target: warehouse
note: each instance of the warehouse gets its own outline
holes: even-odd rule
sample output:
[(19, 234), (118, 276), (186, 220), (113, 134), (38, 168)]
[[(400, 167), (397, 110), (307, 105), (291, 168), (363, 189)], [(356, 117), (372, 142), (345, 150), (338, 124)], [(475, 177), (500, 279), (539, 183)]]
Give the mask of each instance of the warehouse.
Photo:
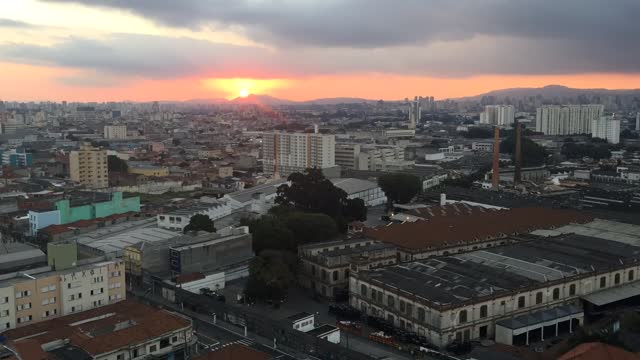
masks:
[[(619, 242), (612, 233), (600, 230), (601, 237), (554, 233), (548, 238), (541, 237), (504, 246), (480, 249), (475, 251), (417, 261), (368, 271), (352, 272), (350, 280), (350, 303), (367, 314), (385, 319), (397, 326), (427, 337), (435, 346), (444, 346), (454, 341), (468, 341), (473, 339), (490, 338), (505, 344), (525, 344), (573, 331), (584, 322), (584, 306), (598, 306), (640, 294), (640, 287), (634, 286), (640, 266), (637, 261), (640, 256), (640, 236), (640, 227), (634, 227)], [(616, 289), (625, 288), (622, 296)]]

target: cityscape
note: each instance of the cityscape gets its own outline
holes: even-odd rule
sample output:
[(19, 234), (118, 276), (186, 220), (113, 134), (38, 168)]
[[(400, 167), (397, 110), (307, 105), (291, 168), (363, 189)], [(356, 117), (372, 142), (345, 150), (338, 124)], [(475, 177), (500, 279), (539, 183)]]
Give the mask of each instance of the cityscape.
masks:
[(0, 13), (0, 329), (0, 360), (191, 360), (348, 359), (539, 360), (640, 359), (640, 63), (638, 3), (613, 0), (605, 11), (598, 1), (433, 0), (253, 1), (191, 0), (177, 1), (5, 0)]

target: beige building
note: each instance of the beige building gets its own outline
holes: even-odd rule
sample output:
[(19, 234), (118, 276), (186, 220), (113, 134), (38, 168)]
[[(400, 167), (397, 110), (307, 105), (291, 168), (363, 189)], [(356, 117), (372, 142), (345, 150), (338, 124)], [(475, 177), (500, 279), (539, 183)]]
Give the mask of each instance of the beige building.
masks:
[(71, 180), (86, 186), (93, 188), (104, 188), (108, 187), (108, 176), (107, 151), (103, 149), (94, 148), (85, 143), (78, 151), (72, 151), (69, 156), (69, 167)]
[(315, 133), (281, 133), (276, 132), (263, 134), (263, 165), (265, 173), (271, 175), (276, 173), (283, 177), (295, 172), (302, 172), (308, 168), (317, 168), (322, 169), (335, 167), (335, 135), (330, 135)]
[(64, 270), (57, 271), (49, 266), (24, 272), (7, 274), (0, 277), (0, 329), (10, 329), (24, 326), (65, 315), (79, 312), (118, 302), (126, 298), (124, 262), (119, 260), (84, 265)]
[(126, 125), (106, 125), (108, 126), (104, 126), (104, 138), (107, 139), (120, 140), (128, 138), (127, 137), (127, 129)]

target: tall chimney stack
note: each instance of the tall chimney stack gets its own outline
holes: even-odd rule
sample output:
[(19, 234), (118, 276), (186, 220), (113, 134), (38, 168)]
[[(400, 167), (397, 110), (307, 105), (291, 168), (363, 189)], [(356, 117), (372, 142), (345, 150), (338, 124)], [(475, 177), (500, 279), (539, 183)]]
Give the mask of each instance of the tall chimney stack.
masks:
[(514, 185), (520, 184), (521, 180), (522, 156), (522, 130), (521, 123), (516, 122), (516, 137), (515, 160), (515, 166), (514, 181)]
[(500, 131), (497, 125), (494, 129), (494, 140), (493, 153), (492, 176), (492, 184), (493, 190), (499, 190), (499, 184), (500, 180), (499, 169), (500, 145)]

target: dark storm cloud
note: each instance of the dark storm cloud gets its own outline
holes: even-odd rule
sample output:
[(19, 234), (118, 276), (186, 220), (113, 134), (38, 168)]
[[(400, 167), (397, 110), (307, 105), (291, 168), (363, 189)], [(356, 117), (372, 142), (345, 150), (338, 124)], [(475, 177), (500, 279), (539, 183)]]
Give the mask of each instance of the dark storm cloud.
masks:
[(195, 29), (203, 27), (219, 28), (229, 26), (239, 27), (252, 39), (276, 45), (343, 47), (384, 47), (426, 43), (434, 41), (467, 39), (477, 35), (564, 39), (581, 42), (589, 42), (596, 46), (608, 42), (637, 47), (640, 22), (636, 19), (640, 11), (640, 1), (635, 0), (380, 0), (137, 0), (45, 0), (51, 2), (69, 2), (125, 10), (165, 25)]

